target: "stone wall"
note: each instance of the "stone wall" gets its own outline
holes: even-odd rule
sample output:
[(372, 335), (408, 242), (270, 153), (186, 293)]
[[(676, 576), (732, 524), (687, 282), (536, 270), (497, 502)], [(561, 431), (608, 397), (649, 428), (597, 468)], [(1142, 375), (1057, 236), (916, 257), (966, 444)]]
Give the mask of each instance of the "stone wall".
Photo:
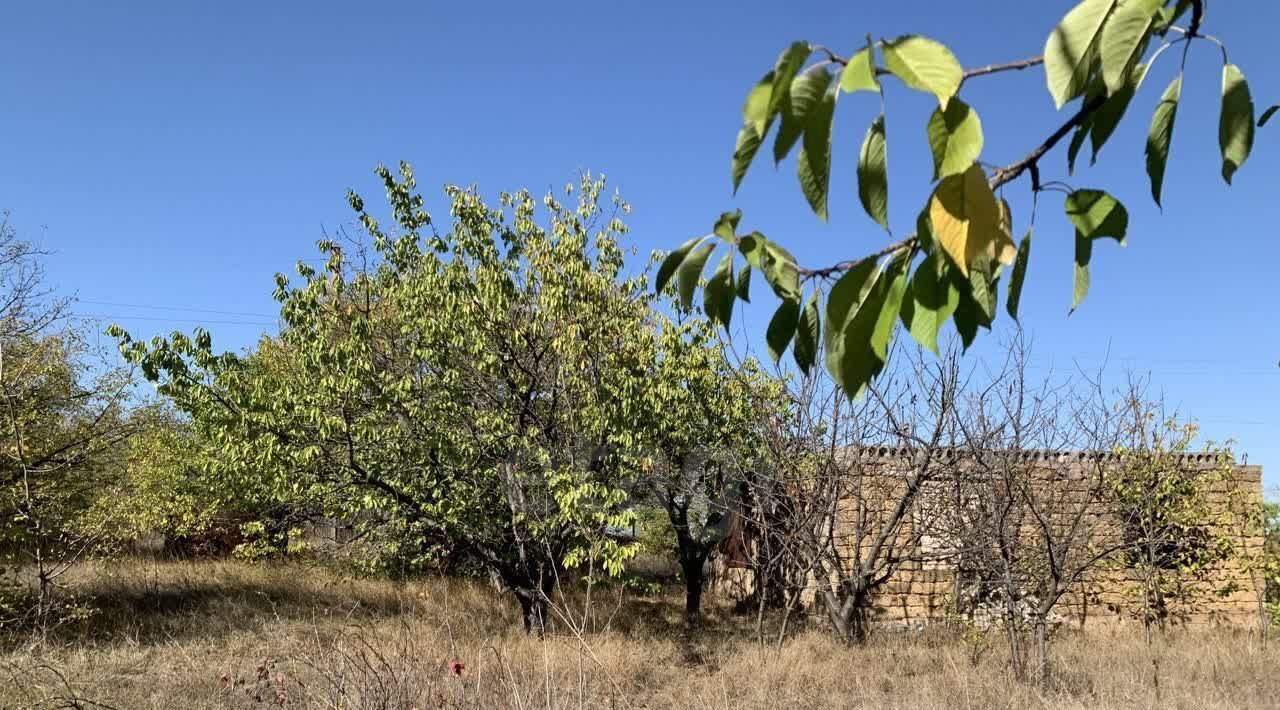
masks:
[[(956, 609), (955, 600), (963, 594), (952, 560), (917, 560), (902, 563), (874, 596), (874, 620), (887, 624), (913, 625), (945, 617)], [(1189, 585), (1197, 591), (1187, 596), (1192, 603), (1171, 605), (1170, 621), (1176, 624), (1245, 626), (1256, 622), (1262, 590), (1242, 562), (1243, 556), (1237, 555), (1213, 565)], [(1143, 606), (1136, 574), (1117, 562), (1094, 569), (1071, 586), (1056, 609), (1062, 623), (1136, 622)], [(1105, 456), (1086, 454), (1030, 454), (1027, 459), (1044, 473), (1046, 495), (1059, 496), (1060, 508), (1089, 516), (1098, 546), (1119, 540), (1121, 524), (1107, 506), (1095, 501), (1081, 504), (1082, 478), (1089, 469), (1107, 465)], [(1230, 473), (1207, 488), (1207, 498), (1217, 522), (1205, 525), (1216, 533), (1231, 534), (1236, 545), (1247, 554), (1259, 553), (1263, 544), (1260, 533), (1240, 539), (1234, 533), (1238, 527), (1224, 524), (1232, 502), (1261, 501), (1261, 466), (1233, 465)], [(906, 452), (882, 451), (875, 453), (880, 474), (868, 477), (865, 468), (860, 475), (874, 485), (860, 484), (859, 489), (889, 498), (902, 484), (901, 468)], [(749, 569), (723, 570), (718, 588), (732, 597), (746, 597), (753, 587)], [(909, 521), (899, 536), (913, 543), (918, 554), (921, 545), (945, 546), (945, 532), (935, 536), (912, 528)], [(851, 546), (862, 538), (851, 532), (854, 504), (841, 505), (840, 526), (834, 533), (838, 539), (843, 533)], [(1187, 455), (1181, 458), (1184, 466), (1207, 470), (1215, 466), (1215, 459), (1207, 455)], [(864, 521), (870, 508), (873, 517), (880, 512), (864, 503), (860, 508)], [(813, 588), (801, 596), (812, 609)]]

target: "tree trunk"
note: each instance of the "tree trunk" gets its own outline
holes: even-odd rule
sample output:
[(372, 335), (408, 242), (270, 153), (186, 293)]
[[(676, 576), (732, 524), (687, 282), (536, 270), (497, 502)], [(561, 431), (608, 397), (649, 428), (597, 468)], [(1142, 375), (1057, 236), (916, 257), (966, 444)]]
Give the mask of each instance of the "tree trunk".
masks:
[(705, 565), (707, 554), (689, 550), (682, 550), (681, 563), (686, 590), (685, 622), (686, 628), (694, 628), (698, 626), (701, 616), (701, 603), (705, 580)]
[(1034, 627), (1036, 654), (1036, 674), (1038, 683), (1041, 688), (1047, 688), (1050, 674), (1050, 667), (1048, 655), (1048, 636), (1047, 619), (1039, 615), (1034, 622)]
[(526, 633), (540, 636), (544, 633), (547, 620), (547, 604), (546, 597), (537, 588), (523, 588), (513, 590), (520, 605), (523, 626)]
[(869, 592), (859, 585), (847, 596), (842, 599), (833, 592), (824, 592), (822, 596), (832, 625), (837, 636), (848, 643), (861, 644), (868, 639), (870, 631), (870, 621), (868, 612)]
[(543, 574), (535, 579), (530, 575), (515, 578), (504, 576), (505, 583), (515, 596), (520, 606), (522, 623), (526, 633), (542, 636), (549, 620), (549, 603), (555, 582), (555, 576)]

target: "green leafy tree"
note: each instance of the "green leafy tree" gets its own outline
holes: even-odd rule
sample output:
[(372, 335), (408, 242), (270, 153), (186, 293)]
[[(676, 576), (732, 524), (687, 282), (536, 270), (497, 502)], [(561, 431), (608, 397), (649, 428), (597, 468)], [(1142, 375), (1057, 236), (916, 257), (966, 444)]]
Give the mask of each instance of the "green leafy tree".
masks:
[(326, 514), (360, 524), (391, 555), (419, 566), (443, 559), (460, 561), (499, 579), (519, 600), (526, 629), (542, 629), (550, 592), (563, 569), (587, 563), (615, 574), (631, 551), (606, 533), (629, 523), (624, 482), (639, 466), (640, 435), (632, 423), (642, 416), (653, 350), (645, 279), (622, 277), (625, 204), (616, 198), (610, 210), (599, 205), (605, 182), (588, 176), (566, 188), (568, 206), (549, 194), (542, 201), (548, 221), (539, 224), (538, 203), (527, 191), (502, 195), (498, 209), (487, 206), (473, 189), (447, 188), (452, 224), (440, 232), (426, 212), (409, 167), (402, 163), (398, 176), (379, 166), (395, 221), (389, 228), (377, 222), (354, 192), (348, 195), (369, 242), (319, 244), (327, 263), (319, 271), (300, 262), (297, 283), (278, 275), (275, 295), (283, 324), (279, 337), (252, 357), (214, 353), (207, 332), (138, 343), (116, 328), (123, 352), (190, 418), (197, 432), (219, 450), (208, 463), (212, 475), (273, 491), (280, 501), (305, 496), (322, 501)]
[[(0, 597), (0, 625), (26, 624), (41, 634), (82, 609), (71, 600), (59, 596), (60, 578), (83, 557), (96, 551), (104, 539), (104, 530), (89, 513), (100, 490), (118, 475), (123, 444), (133, 431), (125, 411), (131, 380), (129, 371), (111, 366), (87, 341), (84, 330), (65, 320), (66, 303), (50, 299), (43, 286), (39, 251), (17, 237), (6, 221), (0, 224)], [(28, 598), (27, 589), (34, 589), (34, 599)]]
[[(785, 406), (779, 384), (761, 372), (753, 359), (735, 367), (726, 356), (711, 321), (677, 307), (675, 320), (663, 320), (656, 331), (657, 353), (645, 397), (649, 417), (643, 422), (643, 433), (653, 457), (641, 485), (666, 513), (674, 539), (674, 548), (686, 587), (686, 625), (695, 626), (700, 618), (705, 566), (709, 557), (741, 522), (748, 481), (760, 452), (761, 421), (769, 412)], [(714, 302), (705, 307), (714, 311)]]
[[(1229, 184), (1248, 158), (1254, 141), (1255, 109), (1242, 69), (1231, 63), (1223, 42), (1203, 32), (1206, 3), (1201, 0), (1082, 0), (1049, 31), (1042, 55), (967, 70), (943, 43), (917, 35), (857, 43), (848, 55), (805, 41), (791, 43), (747, 94), (731, 162), (731, 179), (735, 192), (771, 132), (775, 164), (796, 151), (796, 173), (803, 195), (818, 218), (825, 221), (830, 207), (831, 127), (838, 98), (878, 97), (882, 111), (868, 128), (857, 156), (858, 199), (868, 216), (888, 233), (890, 243), (869, 253), (817, 267), (802, 266), (781, 244), (756, 231), (739, 231), (740, 212), (723, 214), (710, 235), (693, 238), (670, 253), (659, 272), (658, 289), (678, 275), (682, 299), (688, 304), (706, 262), (721, 244), (727, 253), (705, 289), (716, 307), (707, 314), (724, 324), (740, 289), (726, 288), (736, 258), (745, 262), (737, 284), (760, 272), (781, 301), (766, 330), (770, 352), (777, 360), (790, 346), (800, 370), (820, 362), (843, 391), (855, 397), (884, 369), (889, 341), (899, 320), (917, 342), (936, 352), (939, 329), (951, 320), (966, 349), (998, 317), (998, 293), (1005, 288), (1007, 314), (1017, 320), (1039, 201), (1049, 193), (1063, 194), (1065, 212), (1075, 229), (1073, 311), (1090, 289), (1090, 261), (1097, 241), (1110, 238), (1123, 243), (1129, 232), (1128, 211), (1105, 190), (1075, 187), (1048, 177), (1050, 152), (1066, 142), (1068, 174), (1087, 142), (1095, 159), (1130, 108), (1152, 69), (1161, 63), (1179, 63), (1178, 73), (1155, 106), (1146, 147), (1146, 167), (1155, 201), (1159, 204), (1190, 46), (1201, 42), (1220, 49), (1222, 72), (1219, 139), (1224, 180)], [(1068, 117), (1019, 160), (1000, 166), (984, 162), (985, 137), (977, 108), (965, 102), (964, 87), (993, 75), (1032, 68), (1043, 70), (1048, 91), (1059, 110), (1070, 106)], [(927, 119), (924, 135), (933, 156), (934, 180), (929, 196), (904, 231), (890, 215), (885, 114), (896, 84), (937, 97), (938, 106)], [(1025, 227), (1019, 226), (1008, 204), (996, 194), (1026, 176), (1032, 205)], [(805, 343), (805, 332), (818, 332), (821, 321), (821, 348)], [(1264, 126), (1278, 108), (1272, 106), (1256, 122)]]
[(1217, 455), (1211, 464), (1193, 463), (1187, 459), (1199, 432), (1194, 424), (1161, 419), (1156, 408), (1131, 395), (1123, 407), (1129, 414), (1127, 441), (1116, 449), (1117, 462), (1104, 472), (1108, 503), (1121, 525), (1128, 546), (1115, 562), (1135, 577), (1135, 590), (1140, 599), (1137, 614), (1147, 632), (1148, 643), (1153, 629), (1164, 630), (1170, 621), (1176, 621), (1202, 597), (1215, 591), (1205, 583), (1216, 564), (1230, 557), (1232, 546), (1220, 528), (1225, 528), (1212, 498), (1213, 492), (1232, 484), (1233, 461), (1229, 451), (1210, 445), (1209, 450)]

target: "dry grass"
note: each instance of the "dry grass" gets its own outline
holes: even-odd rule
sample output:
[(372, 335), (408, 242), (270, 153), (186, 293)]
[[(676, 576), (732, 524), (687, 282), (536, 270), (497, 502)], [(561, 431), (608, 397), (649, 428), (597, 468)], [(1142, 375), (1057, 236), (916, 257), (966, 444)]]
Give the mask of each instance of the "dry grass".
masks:
[[(1178, 634), (1147, 647), (1134, 632), (1114, 629), (1059, 637), (1053, 690), (1039, 691), (1011, 680), (998, 638), (974, 661), (974, 647), (941, 631), (915, 636), (881, 636), (862, 649), (836, 645), (818, 630), (802, 630), (779, 649), (755, 643), (753, 622), (714, 608), (705, 632), (690, 641), (679, 633), (680, 610), (674, 598), (618, 600), (616, 593), (597, 593), (581, 638), (563, 623), (543, 641), (521, 634), (510, 602), (482, 584), (444, 580), (409, 583), (351, 580), (304, 567), (200, 563), (117, 563), (85, 571), (79, 587), (102, 609), (93, 619), (38, 648), (10, 640), (0, 654), (0, 708), (342, 708), (346, 710), (430, 708), (909, 708), (921, 710), (948, 708), (1280, 708), (1280, 643), (1264, 651), (1248, 633)], [(584, 598), (565, 601), (565, 608), (583, 609)], [(72, 696), (103, 704), (72, 704)]]

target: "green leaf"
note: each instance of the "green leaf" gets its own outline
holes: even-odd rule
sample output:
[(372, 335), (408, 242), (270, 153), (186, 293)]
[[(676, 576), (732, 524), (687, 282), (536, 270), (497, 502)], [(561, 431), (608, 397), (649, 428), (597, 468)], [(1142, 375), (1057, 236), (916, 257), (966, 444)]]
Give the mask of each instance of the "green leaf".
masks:
[(875, 62), (874, 45), (868, 35), (866, 47), (853, 55), (849, 60), (841, 74), (840, 87), (844, 92), (849, 93), (860, 91), (880, 91), (880, 86), (875, 73)]
[(1165, 173), (1182, 85), (1182, 77), (1180, 73), (1169, 85), (1164, 92), (1153, 114), (1146, 143), (1146, 169), (1150, 179), (1152, 196), (1157, 205), (1161, 205), (1162, 186)]
[(1068, 174), (1073, 176), (1076, 160), (1089, 135), (1092, 123), (1093, 113), (1078, 126), (1068, 147), (1067, 155), (1068, 161)]
[(1192, 0), (1178, 0), (1175, 4), (1161, 8), (1158, 13), (1154, 28), (1156, 32), (1162, 33), (1166, 33), (1173, 24), (1180, 17), (1192, 6)]
[(1092, 63), (1097, 53), (1098, 40), (1107, 17), (1115, 5), (1117, 0), (1084, 0), (1067, 13), (1050, 34), (1046, 42), (1044, 53), (1047, 86), (1057, 109), (1082, 94), (1087, 86)]
[(1121, 203), (1107, 193), (1097, 190), (1077, 190), (1066, 198), (1065, 207), (1067, 215), (1075, 227), (1075, 258), (1073, 295), (1071, 312), (1077, 308), (1087, 295), (1090, 285), (1089, 266), (1094, 240), (1100, 238), (1113, 238), (1124, 243), (1128, 225), (1128, 213)]
[(1101, 74), (1109, 95), (1123, 89), (1128, 82), (1131, 68), (1137, 61), (1140, 48), (1152, 26), (1156, 12), (1163, 5), (1163, 0), (1126, 0), (1120, 4), (1106, 21), (1101, 31), (1099, 56), (1101, 61)]
[(786, 350), (796, 331), (800, 310), (799, 301), (787, 299), (781, 302), (770, 321), (766, 333), (766, 339), (770, 355), (775, 363), (779, 361), (782, 355)]
[(692, 304), (692, 297), (709, 256), (716, 246), (715, 242), (710, 241), (694, 249), (678, 267), (676, 276), (680, 301), (684, 308), (690, 308)]
[(857, 168), (858, 189), (860, 201), (869, 216), (887, 229), (888, 207), (888, 195), (886, 157), (886, 144), (884, 115), (882, 114), (873, 121), (866, 134), (860, 150)]
[(735, 293), (733, 278), (733, 251), (727, 251), (707, 285), (704, 291), (704, 311), (710, 320), (721, 325), (728, 331), (732, 316)]
[(944, 109), (958, 90), (963, 77), (963, 68), (949, 49), (937, 41), (918, 35), (905, 35), (884, 44), (882, 49), (887, 69), (911, 88), (934, 94)]
[(1222, 93), (1222, 108), (1220, 117), (1219, 140), (1223, 159), (1222, 176), (1229, 185), (1235, 173), (1246, 161), (1252, 148), (1254, 136), (1254, 108), (1249, 88), (1244, 76), (1238, 67), (1232, 64), (1225, 64), (1223, 70)]
[(1088, 189), (1073, 191), (1065, 200), (1065, 210), (1068, 217), (1079, 232), (1088, 239), (1110, 237), (1124, 243), (1128, 225), (1128, 212), (1119, 201), (1104, 191)]
[(746, 259), (749, 265), (759, 270), (765, 277), (779, 298), (796, 300), (800, 297), (798, 268), (794, 257), (785, 249), (757, 232), (739, 238), (739, 249)]
[(979, 317), (978, 306), (973, 297), (969, 292), (969, 282), (960, 275), (958, 271), (953, 271), (953, 280), (960, 282), (963, 278), (963, 283), (957, 287), (959, 294), (959, 301), (953, 319), (956, 330), (961, 339), (963, 349), (967, 351), (975, 340), (979, 325)]
[[(829, 371), (834, 367), (833, 378), (851, 399), (859, 397), (873, 377), (883, 368), (883, 360), (878, 357), (871, 344), (892, 285), (897, 279), (885, 268), (876, 272), (856, 310), (850, 312), (841, 330), (835, 338), (838, 345), (834, 353), (828, 356), (827, 363)], [(833, 324), (829, 320), (828, 328)]]
[(771, 113), (779, 111), (783, 104), (787, 100), (792, 83), (797, 73), (812, 50), (809, 42), (797, 41), (788, 46), (780, 55), (775, 64), (769, 107)]
[(870, 340), (871, 349), (881, 363), (887, 359), (887, 348), (897, 324), (907, 285), (907, 272), (908, 260), (905, 255), (891, 262), (885, 273), (887, 287), (883, 302), (880, 306)]
[(832, 81), (832, 74), (825, 71), (818, 70), (807, 72), (796, 77), (792, 83), (787, 100), (781, 107), (782, 122), (774, 142), (773, 152), (775, 163), (781, 162), (802, 136), (810, 111), (821, 102)]
[(959, 98), (953, 98), (944, 109), (940, 107), (934, 110), (927, 124), (927, 135), (933, 158), (935, 180), (967, 170), (978, 158), (983, 148), (984, 140), (981, 122), (976, 112)]
[(930, 211), (928, 203), (918, 215), (916, 226), (917, 228), (916, 235), (920, 248), (927, 253), (931, 253), (935, 251), (936, 240), (933, 232), (932, 223), (929, 215)]
[(772, 100), (774, 81), (776, 75), (774, 71), (770, 71), (755, 84), (749, 92), (743, 106), (742, 113), (744, 124), (751, 127), (761, 138), (765, 135), (772, 117)]
[(969, 274), (970, 287), (969, 292), (972, 299), (978, 308), (977, 312), (979, 324), (989, 328), (996, 315), (997, 305), (997, 277), (1000, 267), (994, 260), (984, 255), (973, 264)]
[[(855, 316), (878, 282), (882, 270), (875, 260), (865, 259), (846, 272), (833, 286), (828, 294), (826, 306), (826, 328), (823, 333), (826, 369), (837, 384), (844, 388), (842, 364), (847, 342), (843, 335), (850, 320)], [(869, 342), (869, 333), (863, 342)]]
[(1021, 295), (1029, 259), (1032, 233), (1029, 229), (1021, 242), (1013, 267), (1008, 288), (1008, 292), (1006, 305), (1007, 311), (1011, 318), (1017, 321)]
[(826, 355), (825, 364), (834, 381), (852, 398), (860, 396), (866, 385), (883, 369), (885, 352), (896, 321), (904, 291), (908, 254), (904, 252), (882, 267), (869, 260), (860, 263), (842, 277), (833, 288), (827, 303)]
[(713, 233), (725, 241), (731, 243), (735, 241), (736, 230), (741, 218), (742, 214), (741, 210), (735, 210), (731, 212), (726, 211), (719, 216), (713, 228)]
[(1273, 105), (1264, 111), (1258, 121), (1258, 127), (1263, 127), (1280, 108), (1280, 105)]
[(1092, 252), (1092, 239), (1083, 235), (1077, 230), (1075, 234), (1075, 249), (1073, 295), (1071, 312), (1075, 311), (1087, 295), (1090, 285), (1089, 264)]
[(836, 91), (827, 91), (806, 117), (801, 149), (797, 165), (797, 174), (803, 192), (815, 214), (825, 222), (828, 212), (827, 207), (830, 173), (831, 131)]
[(950, 274), (951, 267), (942, 253), (931, 253), (917, 268), (910, 282), (907, 294), (902, 307), (902, 320), (917, 343), (937, 354), (939, 350), (936, 337), (942, 326), (954, 313), (959, 302), (959, 292)]
[(818, 298), (818, 294), (814, 291), (810, 296), (801, 314), (793, 348), (793, 355), (797, 364), (805, 375), (808, 375), (815, 361), (821, 330)]
[(1114, 132), (1145, 78), (1147, 67), (1143, 65), (1136, 65), (1130, 73), (1129, 79), (1094, 112), (1089, 123), (1089, 130), (1092, 146), (1091, 164), (1096, 162), (1099, 152)]
[(670, 280), (675, 274), (688, 255), (705, 237), (700, 236), (690, 239), (668, 254), (659, 267), (656, 277), (655, 292), (660, 294), (664, 291)]
[(735, 194), (761, 144), (761, 136), (749, 125), (744, 125), (740, 130), (737, 137), (731, 163), (731, 173), (733, 188)]
[(739, 269), (736, 281), (736, 290), (737, 298), (747, 303), (750, 303), (749, 293), (752, 269), (750, 264), (746, 263)]

